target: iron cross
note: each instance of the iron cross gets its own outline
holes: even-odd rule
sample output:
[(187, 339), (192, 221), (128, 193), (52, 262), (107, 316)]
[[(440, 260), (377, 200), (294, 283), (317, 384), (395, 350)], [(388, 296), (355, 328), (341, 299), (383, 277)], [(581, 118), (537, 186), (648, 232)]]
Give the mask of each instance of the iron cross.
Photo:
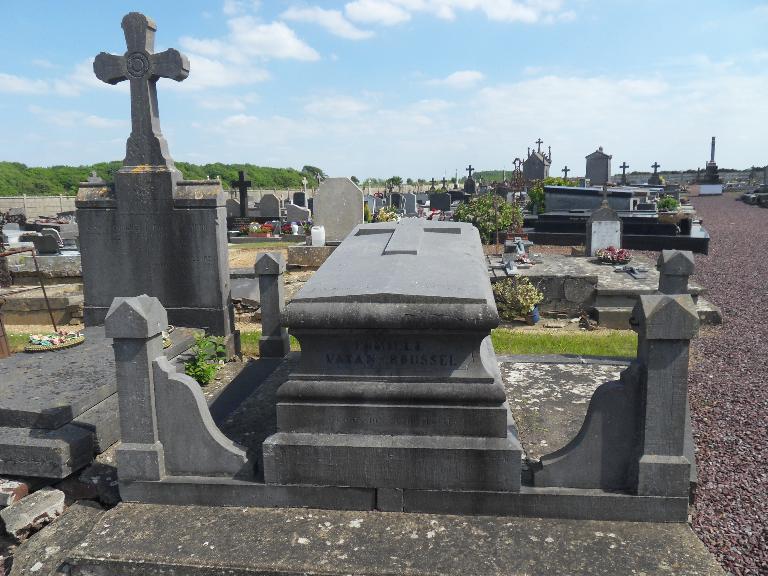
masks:
[(657, 169), (661, 166), (656, 162), (653, 162), (655, 163), (651, 166), (654, 170), (654, 174), (657, 173)]
[(620, 167), (622, 170), (622, 179), (621, 183), (623, 184), (627, 184), (626, 173), (626, 169), (630, 166), (625, 163), (625, 160)]
[(469, 178), (472, 178), (472, 173), (475, 169), (470, 165), (464, 170), (469, 172)]
[(181, 81), (187, 78), (189, 73), (188, 58), (173, 48), (160, 53), (154, 53), (155, 23), (149, 18), (137, 12), (131, 12), (122, 19), (122, 26), (126, 40), (127, 50), (123, 56), (114, 55), (103, 52), (96, 56), (93, 67), (96, 78), (113, 85), (125, 80), (130, 80), (132, 131), (126, 146), (125, 165), (133, 166), (148, 165), (174, 167), (160, 129), (156, 84), (160, 77)]
[(244, 171), (240, 170), (238, 173), (238, 180), (231, 182), (231, 185), (239, 190), (240, 204), (240, 214), (243, 218), (247, 217), (247, 195), (248, 189), (251, 185), (251, 180), (245, 180), (245, 176)]
[(535, 143), (537, 144), (537, 152), (539, 152), (540, 154), (541, 143), (542, 145), (543, 141), (540, 137)]
[(564, 177), (567, 181), (568, 177), (568, 173), (570, 170), (566, 165), (562, 170), (562, 172), (564, 173)]

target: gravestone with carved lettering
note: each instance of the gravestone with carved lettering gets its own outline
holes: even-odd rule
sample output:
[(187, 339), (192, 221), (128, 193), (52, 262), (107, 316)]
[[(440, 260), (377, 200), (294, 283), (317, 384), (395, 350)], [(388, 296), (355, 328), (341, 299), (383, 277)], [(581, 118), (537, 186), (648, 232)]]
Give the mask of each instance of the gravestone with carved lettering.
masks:
[(225, 199), (219, 180), (185, 181), (175, 166), (160, 128), (156, 84), (161, 77), (181, 81), (190, 74), (187, 58), (174, 49), (154, 53), (155, 24), (151, 19), (134, 11), (121, 20), (127, 46), (125, 55), (99, 54), (93, 64), (96, 77), (111, 85), (128, 79), (130, 85), (132, 130), (127, 142), (124, 164), (116, 173), (113, 188), (98, 180), (81, 183), (76, 201), (84, 284), (84, 319), (87, 326), (102, 324), (114, 297), (146, 294), (157, 297), (166, 309), (171, 324), (203, 328), (232, 342), (234, 327), (230, 290), (227, 248)]
[(264, 470), (267, 483), (414, 489), (496, 490), (517, 491), (520, 486), (520, 446), (514, 430), (489, 333), (499, 322), (477, 230), (467, 223), (435, 222), (410, 218), (397, 223), (379, 223), (357, 226), (287, 306), (284, 318), (290, 332), (301, 343), (301, 361), (278, 391), (278, 432), (264, 442)]
[(263, 194), (259, 204), (260, 217), (265, 218), (274, 218), (276, 219), (280, 217), (280, 212), (281, 208), (280, 199), (275, 194), (269, 193)]

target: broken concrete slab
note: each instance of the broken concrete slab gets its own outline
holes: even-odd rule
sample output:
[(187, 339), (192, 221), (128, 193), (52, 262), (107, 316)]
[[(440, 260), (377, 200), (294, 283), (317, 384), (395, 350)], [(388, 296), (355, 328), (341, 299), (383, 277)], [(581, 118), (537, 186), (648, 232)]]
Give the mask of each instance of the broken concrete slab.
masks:
[(38, 532), (19, 546), (13, 557), (13, 566), (9, 576), (58, 576), (69, 573), (63, 559), (69, 554), (71, 548), (79, 544), (87, 535), (105, 512), (96, 503), (88, 502), (78, 502), (67, 509), (65, 513), (44, 530)]
[(142, 574), (259, 574), (386, 575), (407, 573), (413, 575), (518, 575), (659, 573), (663, 571), (678, 574), (720, 575), (724, 573), (687, 525), (620, 522), (556, 520), (531, 518), (466, 517), (419, 514), (288, 509), (224, 508), (122, 504), (106, 513), (98, 529), (94, 529), (81, 545), (73, 547), (67, 560), (74, 574), (133, 574), (140, 566)]
[(27, 496), (10, 506), (0, 510), (0, 519), (3, 521), (6, 533), (18, 539), (22, 538), (45, 525), (63, 513), (65, 504), (65, 493), (59, 490), (44, 488)]

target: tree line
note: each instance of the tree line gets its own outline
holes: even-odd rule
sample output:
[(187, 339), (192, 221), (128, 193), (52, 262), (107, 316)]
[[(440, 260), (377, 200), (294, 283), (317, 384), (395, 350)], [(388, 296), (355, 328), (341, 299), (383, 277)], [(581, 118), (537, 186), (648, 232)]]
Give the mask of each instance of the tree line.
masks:
[[(24, 164), (15, 162), (0, 162), (0, 196), (16, 196), (26, 194), (32, 196), (55, 195), (75, 195), (80, 182), (86, 181), (93, 171), (108, 183), (114, 182), (114, 174), (123, 164), (119, 161), (113, 161), (81, 166), (28, 167)], [(300, 169), (263, 167), (250, 164), (233, 164), (215, 163), (199, 165), (185, 162), (175, 162), (176, 166), (186, 180), (200, 180), (220, 178), (225, 189), (230, 187), (230, 183), (237, 180), (239, 170), (244, 171), (246, 180), (250, 180), (253, 188), (277, 189), (302, 188), (302, 179), (307, 178), (307, 187), (316, 188), (320, 178), (326, 177), (325, 173), (319, 168), (307, 165)]]

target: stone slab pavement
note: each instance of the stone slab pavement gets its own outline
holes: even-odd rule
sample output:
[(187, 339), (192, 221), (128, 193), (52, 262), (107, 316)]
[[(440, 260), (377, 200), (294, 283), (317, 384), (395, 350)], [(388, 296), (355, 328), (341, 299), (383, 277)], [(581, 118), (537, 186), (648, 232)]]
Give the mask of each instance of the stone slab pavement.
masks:
[(304, 509), (221, 508), (135, 504), (120, 504), (100, 518), (83, 542), (71, 548), (67, 560), (73, 574), (211, 575), (215, 574), (260, 575), (384, 575), (407, 574), (414, 576), (535, 575), (569, 574), (612, 575), (634, 574), (719, 575), (723, 572), (686, 524), (664, 524), (560, 520), (525, 518), (473, 517), (396, 513), (332, 511)]

